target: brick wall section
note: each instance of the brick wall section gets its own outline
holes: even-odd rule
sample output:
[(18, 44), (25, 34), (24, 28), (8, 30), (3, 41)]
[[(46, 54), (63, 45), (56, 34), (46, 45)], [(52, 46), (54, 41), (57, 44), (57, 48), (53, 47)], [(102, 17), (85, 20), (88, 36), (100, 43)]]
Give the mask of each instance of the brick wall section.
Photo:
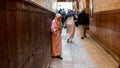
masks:
[(38, 5), (33, 4), (35, 3), (25, 1), (21, 1), (17, 0), (18, 1), (12, 0), (14, 1), (1, 0), (0, 3), (0, 21), (1, 19), (0, 26), (0, 68), (47, 68), (47, 67), (49, 64), (51, 57), (51, 32), (50, 30), (51, 22), (54, 17), (54, 13), (48, 10), (43, 8)]

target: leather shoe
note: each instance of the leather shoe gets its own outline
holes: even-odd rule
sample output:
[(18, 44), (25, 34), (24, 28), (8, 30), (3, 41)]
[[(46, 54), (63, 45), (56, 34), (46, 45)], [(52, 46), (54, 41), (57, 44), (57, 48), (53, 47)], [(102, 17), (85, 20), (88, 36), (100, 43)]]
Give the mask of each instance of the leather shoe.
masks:
[(61, 55), (60, 55), (55, 58), (62, 59), (63, 59)]
[(81, 37), (81, 39), (84, 39), (84, 37)]

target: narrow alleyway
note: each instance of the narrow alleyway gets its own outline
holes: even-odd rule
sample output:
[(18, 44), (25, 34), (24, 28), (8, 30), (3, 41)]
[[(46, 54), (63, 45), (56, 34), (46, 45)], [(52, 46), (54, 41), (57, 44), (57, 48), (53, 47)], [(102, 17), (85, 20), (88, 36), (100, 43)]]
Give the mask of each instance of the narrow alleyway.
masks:
[(116, 68), (118, 67), (118, 63), (102, 48), (101, 48), (99, 44), (98, 44), (88, 35), (87, 34), (87, 38), (83, 39), (80, 39), (80, 36), (79, 38), (76, 30), (75, 35), (73, 43), (67, 43), (66, 40), (66, 29), (63, 29), (62, 36), (62, 45), (63, 43), (62, 52), (63, 60), (58, 59), (54, 58), (52, 58), (51, 64), (50, 68)]

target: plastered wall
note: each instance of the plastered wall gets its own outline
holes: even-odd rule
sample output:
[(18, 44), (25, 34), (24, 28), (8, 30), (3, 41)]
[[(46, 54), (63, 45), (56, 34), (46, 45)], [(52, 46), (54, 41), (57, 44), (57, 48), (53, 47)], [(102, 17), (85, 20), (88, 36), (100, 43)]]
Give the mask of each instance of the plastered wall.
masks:
[(93, 4), (94, 8), (93, 6), (93, 11), (96, 12), (104, 11), (113, 10), (120, 9), (120, 0), (93, 0)]

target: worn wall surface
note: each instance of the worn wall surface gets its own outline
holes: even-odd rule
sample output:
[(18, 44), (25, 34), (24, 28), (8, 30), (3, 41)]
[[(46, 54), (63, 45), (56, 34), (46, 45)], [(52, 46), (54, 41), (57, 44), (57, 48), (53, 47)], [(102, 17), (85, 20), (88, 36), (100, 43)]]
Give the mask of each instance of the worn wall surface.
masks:
[(35, 5), (35, 3), (25, 1), (13, 0), (12, 1), (8, 0), (2, 0), (4, 1), (0, 1), (0, 37), (0, 68), (48, 68), (51, 58), (51, 32), (50, 30), (51, 22), (54, 17), (54, 13), (48, 10), (37, 5)]
[(57, 0), (30, 0), (36, 3), (37, 4), (41, 5), (43, 7), (48, 9), (52, 11), (56, 11), (57, 5)]
[(120, 0), (93, 0), (93, 5), (94, 7), (93, 8), (94, 12), (105, 11), (113, 10), (120, 9)]
[(120, 62), (120, 41), (119, 43), (120, 35), (120, 6), (117, 5), (120, 5), (120, 0), (113, 0), (115, 1), (111, 0), (93, 0), (93, 11), (94, 11), (92, 16), (91, 19), (90, 32), (92, 37), (97, 40), (104, 45), (101, 45), (112, 55), (113, 55), (114, 58), (119, 62)]

